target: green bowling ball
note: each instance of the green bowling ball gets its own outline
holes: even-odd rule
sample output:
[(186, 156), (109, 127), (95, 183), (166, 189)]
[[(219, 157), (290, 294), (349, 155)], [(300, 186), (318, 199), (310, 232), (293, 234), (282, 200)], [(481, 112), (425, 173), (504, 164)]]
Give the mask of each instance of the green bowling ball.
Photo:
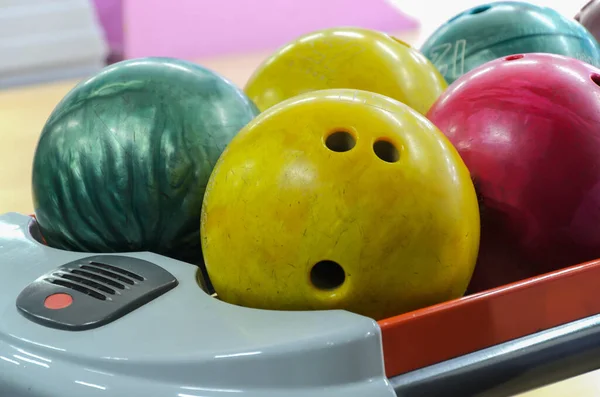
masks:
[(168, 58), (143, 58), (124, 61), (107, 67), (98, 74), (79, 84), (64, 97), (51, 114), (42, 131), (34, 156), (32, 186), (35, 214), (42, 234), (48, 245), (60, 249), (84, 252), (116, 252), (149, 251), (184, 260), (201, 260), (199, 228), (201, 208), (206, 185), (214, 165), (224, 149), (237, 132), (260, 112), (244, 93), (223, 77), (194, 63)]
[(502, 1), (483, 4), (464, 11), (450, 19), (436, 30), (421, 46), (421, 51), (438, 69), (449, 84), (476, 67), (501, 57), (522, 53), (545, 53), (556, 54), (578, 59), (600, 68), (600, 47), (594, 37), (582, 26), (574, 20), (563, 15), (553, 9), (524, 2), (510, 1)]

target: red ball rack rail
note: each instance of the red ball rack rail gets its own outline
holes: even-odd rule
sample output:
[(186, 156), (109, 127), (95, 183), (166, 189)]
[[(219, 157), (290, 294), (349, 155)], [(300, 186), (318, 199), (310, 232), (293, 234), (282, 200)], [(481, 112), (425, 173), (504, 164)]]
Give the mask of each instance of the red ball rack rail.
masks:
[(517, 282), (387, 319), (378, 322), (382, 330), (383, 345), (386, 373), (389, 378), (532, 334), (600, 313), (600, 300), (597, 295), (600, 278), (600, 259)]

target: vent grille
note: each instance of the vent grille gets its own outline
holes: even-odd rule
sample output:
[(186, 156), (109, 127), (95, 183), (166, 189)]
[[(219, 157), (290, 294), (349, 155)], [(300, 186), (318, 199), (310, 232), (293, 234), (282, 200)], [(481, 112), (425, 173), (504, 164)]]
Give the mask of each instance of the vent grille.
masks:
[(96, 289), (109, 294), (113, 295), (117, 292), (115, 290), (95, 281), (82, 277), (71, 274), (54, 274), (58, 277), (82, 284)]
[(137, 274), (119, 267), (96, 261), (90, 261), (83, 263), (79, 263), (71, 268), (62, 270), (58, 272), (53, 273), (51, 277), (46, 280), (52, 284), (68, 288), (85, 294), (96, 299), (104, 301), (108, 299), (113, 295), (119, 294), (123, 291), (132, 287), (141, 282), (145, 281), (145, 278)]
[(73, 274), (80, 275), (90, 279), (98, 281), (104, 284), (120, 290), (124, 290), (125, 286), (121, 283), (115, 281), (106, 277), (90, 272), (84, 270), (74, 269), (70, 272)]
[[(53, 328), (74, 331), (88, 330), (102, 326), (122, 317), (157, 298), (178, 285), (178, 281), (169, 271), (155, 263), (134, 256), (108, 255), (97, 254), (61, 264), (38, 278), (23, 289), (17, 298), (16, 305), (21, 314), (35, 322)], [(58, 310), (46, 305), (49, 296), (65, 293), (73, 298), (69, 305)], [(156, 257), (168, 264), (168, 259)]]
[(111, 265), (94, 261), (90, 261), (89, 263), (94, 266), (102, 268), (113, 272), (118, 273), (133, 279), (140, 281), (144, 281), (143, 277), (139, 275), (124, 269)]
[(52, 279), (48, 281), (53, 284), (68, 288), (85, 294), (97, 299), (102, 300), (106, 300), (107, 298), (106, 296), (84, 286), (62, 279)]

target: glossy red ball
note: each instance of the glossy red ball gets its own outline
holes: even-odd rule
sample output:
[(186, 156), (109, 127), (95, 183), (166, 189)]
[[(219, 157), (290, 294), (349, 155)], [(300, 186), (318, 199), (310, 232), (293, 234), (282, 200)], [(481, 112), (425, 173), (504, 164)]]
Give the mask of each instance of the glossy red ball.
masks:
[(479, 259), (470, 290), (479, 291), (600, 257), (600, 69), (578, 60), (557, 55), (533, 53), (509, 56), (486, 63), (455, 81), (430, 109), (427, 117), (445, 133), (458, 150), (470, 171), (481, 199), (482, 217), (482, 236)]

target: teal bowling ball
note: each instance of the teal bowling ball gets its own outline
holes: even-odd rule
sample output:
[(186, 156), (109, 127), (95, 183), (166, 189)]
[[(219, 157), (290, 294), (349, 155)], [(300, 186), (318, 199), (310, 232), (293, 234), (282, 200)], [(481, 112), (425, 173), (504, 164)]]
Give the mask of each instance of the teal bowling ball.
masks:
[(42, 234), (48, 245), (59, 249), (83, 252), (116, 252), (149, 251), (188, 261), (201, 261), (200, 235), (200, 213), (206, 185), (215, 163), (232, 138), (259, 113), (257, 107), (242, 91), (220, 75), (192, 62), (166, 58), (144, 58), (124, 61), (110, 66), (73, 88), (54, 109), (42, 130), (34, 155), (32, 178), (32, 190), (35, 214)]
[(600, 47), (594, 37), (578, 22), (561, 14), (553, 9), (522, 2), (504, 1), (484, 4), (467, 10), (453, 17), (437, 29), (423, 44), (420, 50), (439, 70), (450, 85), (462, 75), (483, 64), (501, 57), (522, 53), (547, 53), (561, 55), (581, 60), (600, 68)]

